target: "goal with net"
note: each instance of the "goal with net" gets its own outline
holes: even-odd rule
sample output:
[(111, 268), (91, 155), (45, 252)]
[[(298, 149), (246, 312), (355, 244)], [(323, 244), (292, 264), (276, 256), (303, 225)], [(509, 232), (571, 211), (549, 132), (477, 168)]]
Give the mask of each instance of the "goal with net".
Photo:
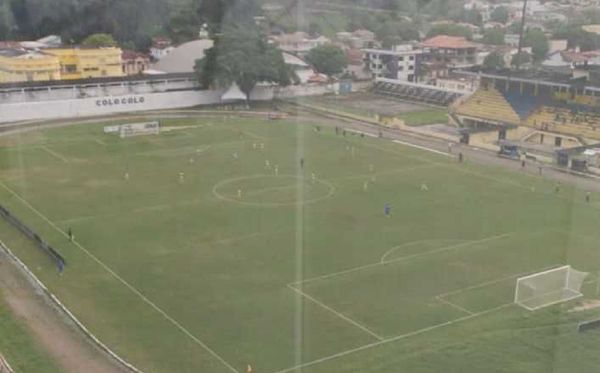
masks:
[(136, 136), (149, 135), (155, 135), (160, 133), (160, 126), (159, 122), (155, 121), (154, 122), (136, 123), (124, 124), (119, 126), (119, 134), (121, 138)]
[(582, 296), (581, 288), (588, 273), (575, 270), (568, 265), (525, 276), (517, 279), (515, 294), (515, 303), (531, 311), (575, 299)]

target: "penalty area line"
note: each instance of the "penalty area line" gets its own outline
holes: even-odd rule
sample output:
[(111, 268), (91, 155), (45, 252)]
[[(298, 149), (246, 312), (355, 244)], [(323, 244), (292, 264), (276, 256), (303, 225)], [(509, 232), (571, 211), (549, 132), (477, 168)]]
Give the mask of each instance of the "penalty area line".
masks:
[(318, 359), (297, 365), (278, 371), (274, 373), (285, 373), (302, 370), (304, 368), (322, 363), (339, 358), (386, 344), (409, 338), (415, 336), (439, 329), (482, 316), (513, 306), (515, 304), (511, 302), (480, 312), (445, 322), (393, 337), (351, 349)]
[(370, 335), (381, 342), (384, 338), (380, 336), (365, 326), (348, 317), (323, 303), (312, 296), (295, 287), (291, 285), (286, 286), (296, 293), (331, 313), (345, 321), (360, 329)]
[(52, 150), (46, 146), (40, 146), (40, 148), (48, 153), (54, 157), (60, 160), (65, 163), (68, 163), (69, 161), (69, 160), (60, 154)]
[[(103, 268), (116, 279), (124, 285), (142, 300), (172, 324), (183, 333), (204, 349), (226, 367), (230, 371), (236, 373), (240, 372), (236, 369), (206, 344), (188, 330), (148, 298), (136, 288), (124, 279), (112, 269), (79, 243), (73, 239), (72, 243)], [(63, 236), (69, 238), (68, 234), (59, 227), (22, 197), (1, 181), (0, 186), (1, 186), (52, 227)]]

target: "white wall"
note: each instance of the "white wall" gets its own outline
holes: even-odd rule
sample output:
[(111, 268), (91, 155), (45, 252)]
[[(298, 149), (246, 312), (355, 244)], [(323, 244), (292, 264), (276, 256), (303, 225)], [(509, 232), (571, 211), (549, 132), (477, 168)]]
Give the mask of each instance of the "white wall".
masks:
[[(170, 92), (146, 93), (133, 93), (109, 95), (101, 95), (105, 90), (101, 89), (97, 97), (52, 99), (44, 101), (12, 102), (0, 101), (0, 123), (35, 120), (103, 116), (117, 113), (186, 108), (195, 106), (217, 104), (221, 103), (222, 90), (189, 90)], [(256, 101), (271, 100), (275, 98), (289, 98), (302, 96), (319, 95), (333, 92), (339, 88), (337, 84), (330, 85), (310, 85), (282, 87), (259, 86), (251, 93), (251, 99)], [(353, 88), (357, 90), (365, 87), (367, 83), (356, 83)]]

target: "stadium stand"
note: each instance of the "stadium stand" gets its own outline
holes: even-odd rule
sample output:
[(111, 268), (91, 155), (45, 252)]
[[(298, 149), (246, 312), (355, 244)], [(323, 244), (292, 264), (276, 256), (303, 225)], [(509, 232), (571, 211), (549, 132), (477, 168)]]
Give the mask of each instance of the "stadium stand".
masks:
[(438, 87), (401, 81), (388, 79), (383, 79), (379, 78), (376, 82), (373, 89), (375, 93), (404, 100), (418, 102), (422, 102), (435, 105), (448, 106), (464, 94), (462, 92), (445, 89)]
[(513, 76), (487, 76), (483, 75), (480, 89), (467, 99), (452, 107), (453, 115), (458, 116), (460, 124), (468, 126), (473, 123), (495, 125), (514, 125), (530, 127), (540, 131), (550, 132), (578, 138), (584, 144), (600, 140), (600, 89), (542, 80), (520, 79)]
[(500, 123), (518, 124), (521, 120), (519, 116), (510, 104), (500, 92), (494, 88), (482, 88), (477, 91), (462, 104), (455, 109), (457, 115), (465, 116), (494, 121)]

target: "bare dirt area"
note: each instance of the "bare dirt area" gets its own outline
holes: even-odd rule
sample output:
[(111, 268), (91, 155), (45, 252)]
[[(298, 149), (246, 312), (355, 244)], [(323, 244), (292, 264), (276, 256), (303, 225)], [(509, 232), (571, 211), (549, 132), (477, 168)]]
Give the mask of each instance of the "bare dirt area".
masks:
[(344, 108), (357, 114), (369, 114), (373, 115), (378, 114), (391, 116), (409, 112), (420, 111), (428, 109), (428, 106), (403, 101), (395, 100), (369, 93), (353, 93), (348, 95), (336, 96), (319, 96), (318, 103), (327, 107), (334, 109)]
[(115, 373), (124, 371), (114, 363), (103, 353), (97, 349), (62, 316), (33, 286), (24, 276), (25, 276), (5, 254), (0, 251), (0, 282), (1, 294), (16, 318), (26, 324), (31, 334), (65, 372)]

